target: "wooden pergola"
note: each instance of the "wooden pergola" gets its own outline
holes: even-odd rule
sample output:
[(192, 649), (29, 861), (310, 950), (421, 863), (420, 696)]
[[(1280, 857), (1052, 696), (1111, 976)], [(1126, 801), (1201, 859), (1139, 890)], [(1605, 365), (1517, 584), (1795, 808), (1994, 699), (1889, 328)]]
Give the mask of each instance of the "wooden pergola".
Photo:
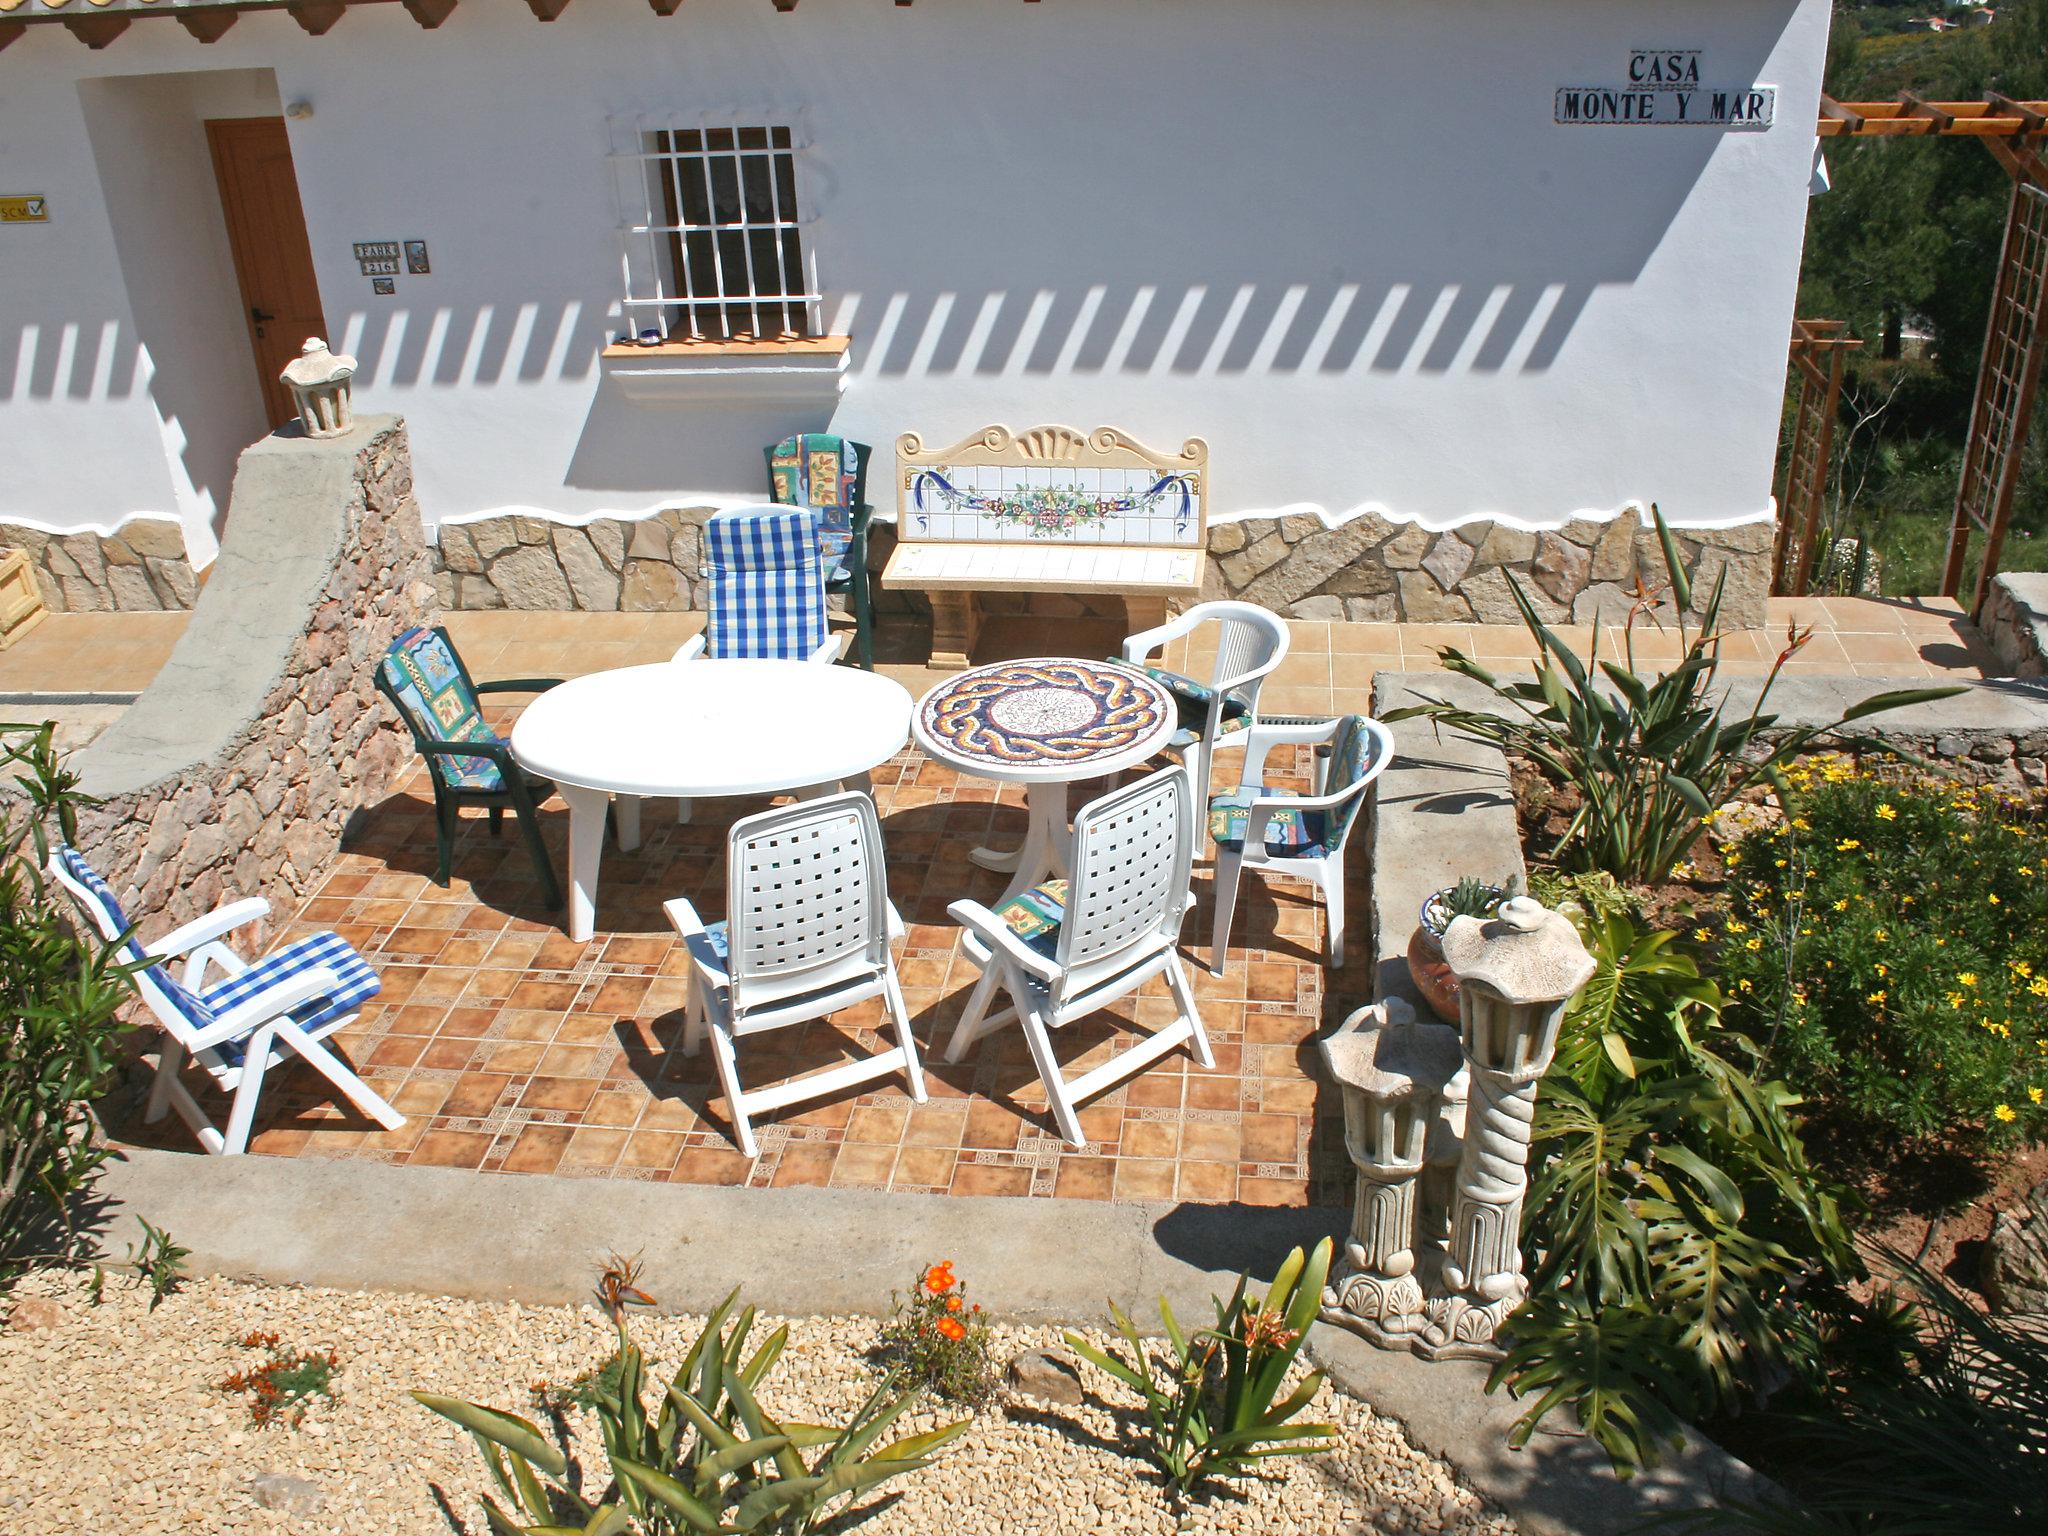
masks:
[[(1934, 102), (1906, 92), (1893, 102), (1839, 102), (1823, 95), (1818, 130), (1820, 139), (1921, 136), (1977, 139), (2013, 180), (2012, 194), (1944, 568), (1942, 593), (1959, 597), (1972, 533), (1983, 534), (1984, 544), (1968, 607), (1980, 613), (1999, 563), (2048, 341), (2048, 162), (2043, 162), (2042, 141), (2048, 137), (2048, 101), (2018, 101), (1993, 91), (1977, 102)], [(1784, 510), (1789, 524), (1793, 507), (1817, 509), (1827, 470), (1826, 451), (1802, 457), (1796, 451), (1788, 467)], [(1802, 385), (1802, 424), (1805, 398), (1813, 391), (1811, 379)], [(1794, 354), (1797, 367), (1802, 340), (1795, 331)]]

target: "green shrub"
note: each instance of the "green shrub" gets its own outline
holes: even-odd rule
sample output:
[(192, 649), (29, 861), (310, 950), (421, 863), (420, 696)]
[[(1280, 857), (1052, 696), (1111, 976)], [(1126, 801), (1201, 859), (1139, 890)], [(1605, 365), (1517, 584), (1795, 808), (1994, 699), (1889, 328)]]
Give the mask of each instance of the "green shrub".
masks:
[(1746, 837), (1731, 852), (1731, 916), (1704, 936), (1719, 940), (1734, 1017), (1763, 1041), (1771, 1068), (1851, 1123), (1894, 1140), (1941, 1136), (1988, 1148), (2048, 1133), (2048, 811), (2041, 804), (1887, 768), (1865, 771), (1827, 757), (1795, 771), (1791, 820)]
[(1438, 651), (1444, 668), (1479, 681), (1495, 695), (1495, 708), (1466, 708), (1438, 698), (1387, 713), (1387, 722), (1419, 716), (1534, 763), (1578, 792), (1581, 806), (1548, 856), (1564, 869), (1603, 871), (1628, 884), (1662, 882), (1698, 839), (1712, 811), (1762, 782), (1778, 789), (1781, 766), (1855, 719), (1961, 692), (1954, 687), (1905, 690), (1876, 695), (1853, 706), (1834, 725), (1787, 727), (1763, 709), (1784, 665), (1805, 645), (1809, 633), (1793, 630), (1747, 712), (1728, 710), (1721, 680), (1719, 618), (1725, 570), (1695, 622), (1688, 618), (1693, 593), (1674, 538), (1653, 505), (1684, 656), (1676, 665), (1645, 682), (1636, 662), (1633, 637), (1646, 602), (1630, 609), (1619, 663), (1601, 659), (1597, 631), (1585, 662), (1544, 623), (1515, 577), (1506, 580), (1538, 650), (1534, 680), (1504, 679), (1451, 646)]
[(1583, 927), (1603, 923), (1610, 917), (1623, 916), (1635, 919), (1641, 915), (1635, 900), (1612, 876), (1603, 871), (1568, 872), (1537, 867), (1528, 873), (1529, 896), (1548, 907), (1564, 911)]
[(992, 1331), (979, 1305), (968, 1301), (965, 1284), (956, 1278), (950, 1259), (921, 1269), (907, 1297), (899, 1297), (892, 1315), (881, 1329), (876, 1352), (882, 1362), (908, 1379), (950, 1401), (979, 1406), (993, 1395), (998, 1377)]
[(748, 1353), (756, 1313), (750, 1306), (733, 1316), (736, 1290), (713, 1311), (649, 1417), (642, 1397), (646, 1364), (625, 1323), (625, 1307), (652, 1303), (635, 1286), (638, 1264), (613, 1258), (599, 1287), (617, 1327), (616, 1365), (580, 1379), (596, 1412), (613, 1478), (596, 1504), (586, 1498), (563, 1450), (527, 1419), (487, 1406), (417, 1390), (414, 1399), (472, 1433), (502, 1504), (484, 1497), (490, 1530), (520, 1536), (545, 1536), (566, 1530), (604, 1535), (679, 1536), (685, 1532), (779, 1532), (802, 1536), (820, 1527), (866, 1489), (923, 1468), (967, 1427), (965, 1420), (874, 1448), (881, 1435), (918, 1399), (916, 1389), (899, 1390), (895, 1378), (882, 1382), (843, 1426), (779, 1423), (760, 1406), (756, 1393), (785, 1350), (788, 1327), (779, 1327)]
[(1148, 1435), (1146, 1451), (1166, 1476), (1170, 1492), (1178, 1500), (1210, 1477), (1248, 1474), (1265, 1458), (1316, 1454), (1337, 1432), (1331, 1425), (1290, 1423), (1314, 1398), (1325, 1378), (1315, 1370), (1282, 1399), (1281, 1391), (1317, 1314), (1332, 1258), (1332, 1241), (1325, 1237), (1307, 1257), (1299, 1247), (1289, 1252), (1264, 1298), (1247, 1292), (1247, 1278), (1240, 1277), (1229, 1302), (1216, 1301), (1217, 1326), (1185, 1334), (1163, 1296), (1159, 1306), (1167, 1334), (1166, 1346), (1155, 1360), (1128, 1317), (1112, 1303), (1110, 1308), (1131, 1354), (1099, 1349), (1075, 1332), (1064, 1335), (1070, 1348), (1144, 1398)]
[(1766, 1424), (1792, 1471), (1794, 1502), (1703, 1513), (1695, 1529), (1725, 1530), (1727, 1516), (1766, 1536), (2036, 1536), (2048, 1507), (2048, 1340), (2027, 1319), (1988, 1317), (1967, 1297), (1901, 1254), (1885, 1254), (1882, 1264), (1908, 1301), (1881, 1292), (1871, 1310), (1894, 1314), (1879, 1323), (1897, 1346), (1891, 1358), (1836, 1372), (1819, 1401), (1795, 1414), (1774, 1415)]
[(1797, 1101), (1784, 1086), (1751, 1076), (1752, 1045), (1720, 1022), (1720, 994), (1666, 933), (1647, 933), (1618, 917), (1579, 920), (1600, 969), (1568, 1011), (1536, 1108), (1523, 1238), (1532, 1294), (1507, 1323), (1508, 1350), (1489, 1381), (1535, 1399), (1512, 1435), (1520, 1446), (1549, 1412), (1566, 1405), (1624, 1476), (1680, 1440), (1680, 1420), (1736, 1411), (1787, 1369), (1805, 1365), (1814, 1345), (1794, 1303), (1815, 1279), (1846, 1276), (1857, 1267), (1832, 1188), (1811, 1169), (1790, 1111)]
[(76, 838), (76, 811), (84, 802), (54, 747), (52, 725), (0, 724), (0, 771), (18, 792), (0, 798), (0, 1282), (33, 1258), (74, 1258), (71, 1208), (113, 1149), (95, 1138), (92, 1105), (113, 1085), (119, 1070), (117, 1010), (133, 988), (116, 946), (100, 941), (73, 913), (67, 898), (45, 878), (51, 822), (68, 841)]

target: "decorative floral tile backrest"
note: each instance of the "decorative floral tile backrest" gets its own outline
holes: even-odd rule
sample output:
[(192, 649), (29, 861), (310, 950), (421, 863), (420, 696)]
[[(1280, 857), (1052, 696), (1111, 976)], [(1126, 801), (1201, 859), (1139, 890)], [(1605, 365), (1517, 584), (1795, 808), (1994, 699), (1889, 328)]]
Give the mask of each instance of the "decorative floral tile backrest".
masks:
[(1020, 433), (995, 425), (945, 449), (926, 450), (917, 433), (898, 438), (899, 536), (903, 540), (1201, 548), (1206, 544), (1207, 444), (1192, 437), (1174, 454), (1148, 449), (1117, 429), (1102, 426), (1086, 435), (1066, 427), (1044, 426)]

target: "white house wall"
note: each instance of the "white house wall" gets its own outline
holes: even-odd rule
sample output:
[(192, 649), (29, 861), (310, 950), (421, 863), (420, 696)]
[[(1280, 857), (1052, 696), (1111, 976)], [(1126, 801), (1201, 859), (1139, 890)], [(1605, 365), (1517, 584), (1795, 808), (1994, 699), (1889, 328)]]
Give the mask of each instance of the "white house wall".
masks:
[[(802, 427), (888, 445), (904, 429), (947, 442), (989, 422), (1115, 424), (1156, 445), (1208, 438), (1218, 519), (1312, 510), (1335, 522), (1366, 509), (1439, 528), (1490, 516), (1533, 529), (1656, 500), (1675, 521), (1704, 528), (1767, 516), (1828, 18), (1827, 0), (1099, 0), (1084, 6), (1011, 0), (807, 0), (787, 15), (758, 0), (695, 0), (661, 19), (641, 0), (577, 0), (546, 26), (519, 4), (467, 1), (436, 31), (422, 31), (399, 5), (352, 7), (326, 37), (310, 38), (282, 12), (250, 13), (211, 47), (151, 18), (95, 53), (57, 27), (33, 27), (0, 61), (0, 192), (47, 192), (50, 224), (0, 227), (1, 519), (100, 525), (140, 510), (197, 516), (150, 380), (76, 82), (179, 70), (274, 69), (280, 99), (313, 106), (289, 127), (332, 342), (359, 357), (358, 409), (403, 413), (412, 431), (420, 504), (431, 521), (530, 509), (573, 520), (759, 497), (762, 443)], [(604, 160), (615, 118), (699, 114), (802, 126), (801, 190), (831, 327), (854, 337), (846, 391), (813, 407), (630, 401), (596, 354), (623, 319), (613, 168)], [(1776, 86), (1776, 124), (1767, 131), (1553, 125), (1556, 87), (1621, 83), (1634, 47), (1699, 48), (1709, 84)], [(356, 240), (427, 239), (434, 271), (375, 297), (350, 252)], [(233, 332), (220, 353), (247, 372), (246, 342)]]

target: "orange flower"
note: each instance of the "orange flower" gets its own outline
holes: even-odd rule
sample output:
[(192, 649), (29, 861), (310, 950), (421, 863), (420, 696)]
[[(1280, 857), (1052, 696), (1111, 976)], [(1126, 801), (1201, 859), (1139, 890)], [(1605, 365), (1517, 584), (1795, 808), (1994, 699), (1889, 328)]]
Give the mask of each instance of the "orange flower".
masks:
[(955, 1294), (946, 1298), (945, 1305), (948, 1312), (958, 1313), (963, 1305), (963, 1299), (961, 1295)]
[(942, 1336), (955, 1343), (965, 1337), (966, 1329), (955, 1317), (947, 1316), (939, 1320), (937, 1327)]
[(925, 1286), (935, 1295), (943, 1293), (951, 1289), (956, 1282), (950, 1261), (943, 1261), (929, 1268), (924, 1279)]

